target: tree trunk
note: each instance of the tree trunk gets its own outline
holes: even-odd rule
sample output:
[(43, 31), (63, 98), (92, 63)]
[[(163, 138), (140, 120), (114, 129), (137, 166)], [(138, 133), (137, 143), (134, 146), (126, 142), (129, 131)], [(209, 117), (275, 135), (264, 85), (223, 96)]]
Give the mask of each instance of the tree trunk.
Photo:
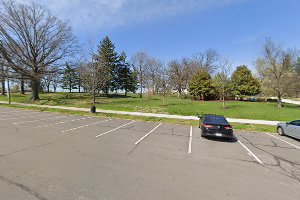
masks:
[(281, 95), (279, 92), (277, 96), (278, 104), (278, 108), (282, 108), (282, 102)]
[(142, 81), (140, 84), (140, 98), (142, 98), (143, 90)]
[[(105, 86), (105, 91), (104, 91), (106, 96), (109, 96), (109, 90), (108, 86)], [(108, 85), (108, 84), (107, 83), (107, 85)]]
[(23, 95), (25, 94), (25, 91), (24, 80), (22, 77), (20, 80), (20, 94)]
[(5, 95), (5, 76), (4, 69), (3, 65), (0, 65), (0, 76), (1, 80), (0, 78), (1, 84), (1, 95)]
[(94, 107), (96, 103), (96, 91), (94, 87), (93, 89), (93, 103)]
[(32, 101), (36, 101), (40, 100), (39, 96), (39, 92), (40, 82), (38, 79), (32, 79), (31, 82), (31, 99)]
[(79, 93), (81, 93), (81, 80), (79, 78), (78, 87)]
[(7, 73), (6, 71), (7, 77), (7, 90), (8, 102), (10, 106), (11, 103), (11, 96), (10, 85), (9, 74), (9, 70), (7, 66)]
[(181, 94), (182, 90), (181, 92), (181, 89), (178, 89), (178, 92), (177, 97), (180, 98)]
[(223, 106), (223, 110), (224, 109), (226, 108), (225, 103), (225, 89), (224, 87), (222, 91), (223, 95), (222, 93)]
[(127, 96), (127, 91), (125, 89), (125, 96)]
[(69, 79), (69, 91), (71, 94), (72, 90), (72, 86), (71, 79)]
[(2, 84), (1, 91), (1, 95), (5, 95), (5, 80), (1, 80), (1, 86)]
[(140, 98), (142, 98), (143, 86), (143, 75), (142, 70), (142, 66), (140, 63)]

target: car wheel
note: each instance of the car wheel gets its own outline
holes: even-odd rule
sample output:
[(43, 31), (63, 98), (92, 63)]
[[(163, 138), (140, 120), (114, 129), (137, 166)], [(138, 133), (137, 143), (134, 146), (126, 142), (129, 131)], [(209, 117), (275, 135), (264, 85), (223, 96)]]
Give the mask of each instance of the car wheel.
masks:
[(205, 137), (205, 136), (201, 130), (201, 137)]
[(278, 127), (277, 129), (277, 133), (282, 136), (284, 136), (284, 134), (285, 136), (284, 131), (282, 127)]

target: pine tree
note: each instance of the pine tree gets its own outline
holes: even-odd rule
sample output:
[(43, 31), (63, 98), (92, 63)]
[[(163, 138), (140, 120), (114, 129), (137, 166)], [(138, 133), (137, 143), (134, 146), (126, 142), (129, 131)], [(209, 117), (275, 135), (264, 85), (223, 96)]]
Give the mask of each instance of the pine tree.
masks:
[(125, 96), (127, 96), (127, 92), (136, 92), (137, 88), (137, 72), (132, 70), (131, 67), (131, 66), (126, 60), (127, 56), (126, 55), (123, 51), (119, 57), (119, 60), (117, 70), (116, 82), (117, 87), (116, 88), (121, 90), (125, 90)]
[(115, 46), (111, 41), (107, 35), (100, 43), (98, 47), (98, 53), (95, 57), (96, 62), (100, 62), (104, 64), (106, 69), (105, 71), (108, 73), (109, 78), (104, 88), (101, 88), (107, 95), (109, 91), (113, 91), (117, 89), (117, 82), (118, 55), (116, 51), (115, 50)]
[(75, 69), (74, 69), (67, 63), (66, 62), (66, 67), (63, 73), (63, 75), (61, 83), (62, 83), (61, 87), (64, 89), (69, 90), (70, 94), (71, 93), (73, 89), (78, 89), (78, 74), (77, 74)]

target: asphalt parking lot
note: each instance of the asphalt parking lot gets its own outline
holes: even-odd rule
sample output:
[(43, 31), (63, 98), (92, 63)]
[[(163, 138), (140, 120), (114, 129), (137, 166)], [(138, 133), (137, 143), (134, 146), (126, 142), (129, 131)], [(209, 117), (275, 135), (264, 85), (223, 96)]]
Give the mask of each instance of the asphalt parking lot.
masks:
[(215, 200), (228, 199), (232, 200), (251, 199), (293, 200), (300, 199), (300, 141), (291, 138), (263, 133), (235, 132), (236, 141), (217, 140), (201, 138), (199, 128), (186, 126), (127, 120), (78, 116), (0, 107), (0, 200), (107, 200), (127, 200), (189, 199), (196, 200), (200, 199)]

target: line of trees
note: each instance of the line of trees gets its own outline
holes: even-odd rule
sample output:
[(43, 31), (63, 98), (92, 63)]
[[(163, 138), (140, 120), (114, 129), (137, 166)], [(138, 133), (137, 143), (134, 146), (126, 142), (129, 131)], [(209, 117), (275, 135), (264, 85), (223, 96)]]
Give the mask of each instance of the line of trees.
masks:
[(102, 93), (107, 95), (111, 92), (125, 91), (125, 96), (129, 92), (135, 92), (137, 88), (137, 73), (134, 69), (132, 65), (128, 62), (127, 57), (125, 52), (118, 54), (115, 50), (115, 46), (109, 38), (110, 37), (105, 37), (100, 43), (97, 48), (97, 52), (93, 52), (90, 61), (88, 58), (78, 62), (73, 68), (68, 64), (67, 64), (62, 76), (62, 88), (71, 91), (76, 89), (80, 92), (82, 87), (85, 92), (89, 92), (93, 94), (93, 95)]
[(175, 59), (165, 63), (141, 51), (134, 54), (129, 62), (125, 52), (118, 53), (113, 42), (107, 37), (100, 41), (96, 51), (92, 48), (87, 57), (77, 60), (80, 48), (68, 22), (60, 20), (44, 7), (34, 3), (28, 4), (18, 3), (12, 0), (0, 0), (0, 82), (1, 94), (5, 94), (6, 81), (7, 77), (20, 84), (20, 93), (24, 94), (27, 86), (31, 92), (31, 97), (33, 101), (39, 100), (39, 91), (56, 92), (59, 87), (70, 92), (87, 92), (92, 94), (94, 101), (97, 95), (124, 92), (126, 96), (128, 92), (139, 92), (142, 99), (144, 93), (157, 94), (177, 93), (178, 97), (188, 92), (195, 99), (221, 99), (225, 108), (225, 100), (230, 97), (253, 96), (261, 93), (270, 96), (276, 95), (278, 99), (278, 107), (282, 107), (282, 97), (293, 94), (297, 97), (300, 93), (300, 59), (296, 50), (286, 48), (281, 44), (274, 43), (271, 39), (267, 39), (263, 49), (263, 54), (255, 62), (257, 74), (253, 75), (247, 66), (241, 65), (232, 73), (232, 67), (230, 61), (221, 56), (215, 49), (208, 49), (192, 56), (179, 59)]
[(63, 68), (55, 73), (47, 74), (42, 80), (41, 85), (42, 91), (50, 92), (51, 85), (55, 93), (57, 86), (59, 86), (70, 93), (75, 91), (80, 93), (83, 92), (88, 92), (97, 95), (103, 94), (107, 95), (112, 92), (116, 93), (119, 91), (124, 91), (126, 96), (128, 92), (136, 92), (137, 88), (137, 72), (130, 63), (129, 64), (125, 51), (118, 54), (115, 50), (115, 46), (109, 38), (110, 37), (105, 37), (100, 43), (97, 49), (97, 51), (92, 53), (91, 59), (85, 58), (74, 63), (70, 62), (66, 62), (64, 68)]
[(189, 82), (188, 86), (188, 90), (191, 95), (195, 98), (209, 100), (218, 98), (223, 101), (223, 108), (225, 108), (225, 100), (229, 98), (235, 97), (252, 96), (258, 95), (261, 91), (261, 87), (260, 83), (258, 79), (252, 75), (251, 70), (249, 70), (247, 66), (243, 65), (236, 68), (236, 70), (232, 73), (231, 78), (229, 73), (230, 67), (226, 62), (220, 65), (219, 72), (212, 76), (209, 72), (202, 69), (198, 70), (196, 74), (192, 78)]
[[(80, 91), (82, 87), (86, 92), (98, 93), (103, 92), (107, 94), (114, 91), (123, 90), (126, 92), (136, 92), (137, 82), (137, 72), (133, 70), (132, 66), (128, 61), (125, 52), (117, 55), (114, 44), (107, 37), (100, 42), (97, 52), (92, 54), (92, 60), (77, 61), (74, 65), (74, 61), (79, 49), (76, 39), (68, 22), (63, 21), (52, 15), (50, 11), (44, 7), (34, 3), (28, 4), (18, 3), (12, 0), (1, 0), (0, 5), (0, 70), (1, 94), (5, 95), (5, 77), (11, 76), (13, 81), (19, 81), (21, 86), (21, 93), (25, 94), (25, 85), (29, 86), (31, 93), (31, 99), (34, 101), (39, 100), (39, 91), (45, 91), (50, 92), (50, 86), (55, 92), (58, 86), (71, 92), (76, 89)], [(8, 76), (7, 69), (9, 69), (10, 73)]]

